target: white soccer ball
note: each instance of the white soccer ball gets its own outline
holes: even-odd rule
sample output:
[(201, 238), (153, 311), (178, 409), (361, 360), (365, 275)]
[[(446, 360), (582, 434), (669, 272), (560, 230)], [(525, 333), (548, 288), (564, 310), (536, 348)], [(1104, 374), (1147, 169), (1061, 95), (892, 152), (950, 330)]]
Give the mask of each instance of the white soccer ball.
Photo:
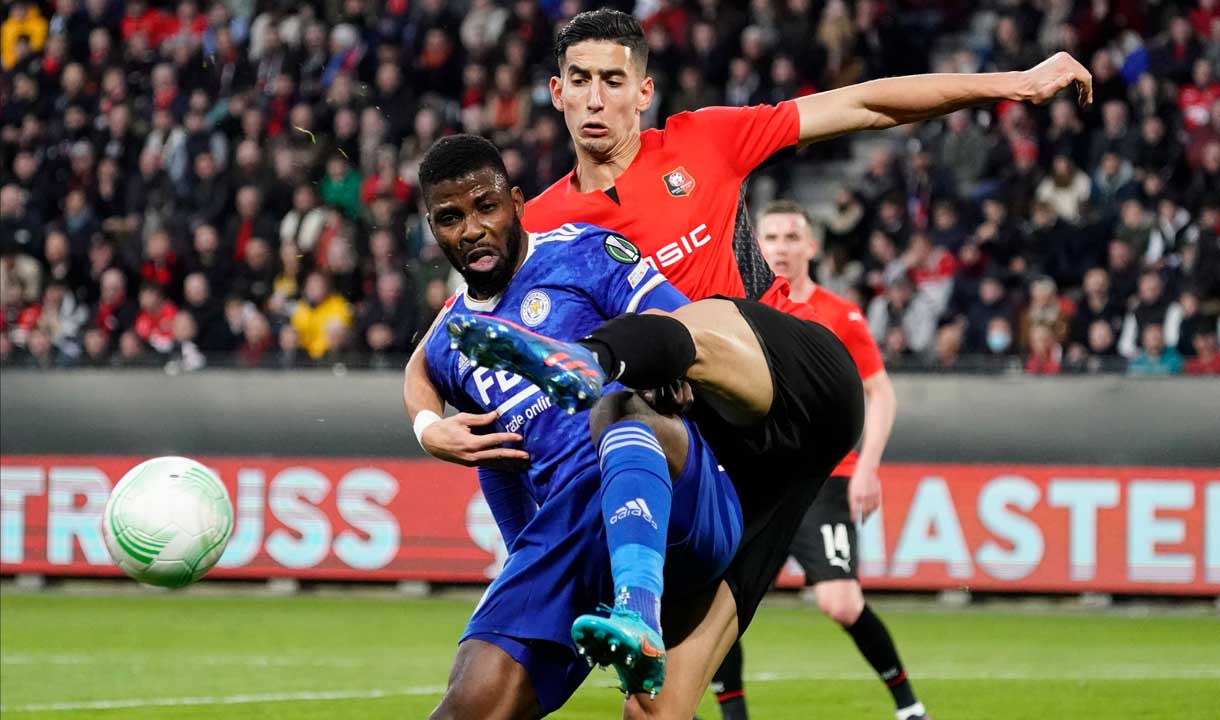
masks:
[(167, 456), (150, 459), (130, 469), (114, 488), (106, 504), (103, 521), (104, 540), (111, 557), (127, 575), (145, 584), (174, 588), (186, 586), (198, 580), (217, 563), (229, 539), (234, 525), (233, 507), (225, 486), (211, 470), (188, 458)]

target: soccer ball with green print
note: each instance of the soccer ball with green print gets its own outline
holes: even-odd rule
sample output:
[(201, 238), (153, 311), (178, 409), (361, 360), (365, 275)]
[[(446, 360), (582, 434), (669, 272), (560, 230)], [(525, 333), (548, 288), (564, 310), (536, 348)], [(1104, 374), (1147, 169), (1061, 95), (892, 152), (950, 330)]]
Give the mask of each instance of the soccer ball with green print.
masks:
[(180, 457), (158, 457), (144, 462), (130, 470), (114, 488), (105, 507), (103, 529), (106, 546), (117, 565), (129, 576), (145, 584), (175, 588), (186, 586), (198, 580), (217, 563), (233, 530), (233, 509), (226, 487), (212, 471), (191, 459)]

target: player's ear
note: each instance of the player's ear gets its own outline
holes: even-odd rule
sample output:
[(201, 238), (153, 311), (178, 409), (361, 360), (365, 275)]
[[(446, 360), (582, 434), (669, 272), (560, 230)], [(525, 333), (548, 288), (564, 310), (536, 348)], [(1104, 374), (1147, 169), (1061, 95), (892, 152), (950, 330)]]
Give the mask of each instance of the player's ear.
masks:
[(643, 113), (650, 107), (654, 97), (655, 89), (653, 80), (650, 76), (646, 76), (641, 84), (636, 108), (638, 112)]
[(523, 216), (525, 200), (523, 192), (519, 186), (513, 186), (510, 191), (516, 213), (519, 218)]
[(563, 112), (562, 89), (562, 80), (558, 77), (552, 76), (549, 82), (549, 86), (552, 105), (558, 111)]

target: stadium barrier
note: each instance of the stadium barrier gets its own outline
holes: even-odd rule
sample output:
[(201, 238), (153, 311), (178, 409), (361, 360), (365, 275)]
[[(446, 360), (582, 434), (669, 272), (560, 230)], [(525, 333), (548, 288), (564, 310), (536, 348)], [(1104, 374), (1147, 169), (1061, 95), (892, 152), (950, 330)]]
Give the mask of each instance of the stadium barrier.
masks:
[[(897, 464), (882, 468), (885, 506), (862, 525), (858, 547), (851, 549), (867, 588), (895, 589), (1220, 595), (1220, 468), (1069, 466), (1017, 464)], [(197, 457), (218, 472), (229, 489), (237, 514), (233, 537), (212, 577), (223, 578), (292, 578), (326, 580), (416, 580), (442, 582), (485, 582), (497, 574), (507, 554), (471, 470), (428, 460), (284, 457)], [(102, 510), (112, 485), (144, 456), (5, 455), (0, 463), (0, 574), (117, 575), (101, 539)], [(799, 585), (802, 579), (791, 563), (779, 579), (782, 585)]]

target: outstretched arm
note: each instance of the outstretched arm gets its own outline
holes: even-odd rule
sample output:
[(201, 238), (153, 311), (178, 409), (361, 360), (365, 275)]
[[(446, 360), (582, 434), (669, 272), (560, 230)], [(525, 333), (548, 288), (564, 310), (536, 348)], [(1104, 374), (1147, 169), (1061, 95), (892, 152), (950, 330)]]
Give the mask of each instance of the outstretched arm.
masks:
[(1080, 104), (1085, 105), (1092, 103), (1092, 79), (1090, 73), (1068, 53), (1060, 52), (1026, 71), (977, 74), (931, 74), (884, 78), (803, 97), (796, 100), (800, 121), (799, 141), (803, 144), (824, 140), (859, 130), (882, 129), (941, 116), (968, 107), (1005, 100), (1045, 103), (1061, 90), (1073, 84), (1077, 86)]

